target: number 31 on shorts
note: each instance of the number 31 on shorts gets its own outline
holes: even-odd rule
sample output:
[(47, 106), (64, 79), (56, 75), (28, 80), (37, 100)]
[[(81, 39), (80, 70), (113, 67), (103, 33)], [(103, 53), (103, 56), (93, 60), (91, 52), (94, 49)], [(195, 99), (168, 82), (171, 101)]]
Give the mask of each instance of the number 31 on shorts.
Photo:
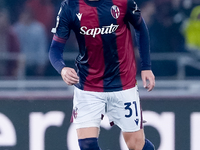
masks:
[(127, 110), (128, 110), (128, 114), (127, 114), (124, 116), (128, 118), (131, 117), (133, 113), (132, 106), (133, 105), (134, 105), (136, 117), (138, 116), (137, 105), (136, 101), (132, 101), (134, 102), (128, 102), (124, 103), (126, 111)]

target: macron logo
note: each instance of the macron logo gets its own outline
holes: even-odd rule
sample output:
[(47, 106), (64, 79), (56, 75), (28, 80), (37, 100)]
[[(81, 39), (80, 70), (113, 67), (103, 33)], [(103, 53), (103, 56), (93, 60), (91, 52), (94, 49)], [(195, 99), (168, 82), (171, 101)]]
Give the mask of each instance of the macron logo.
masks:
[(136, 126), (137, 124), (138, 126), (139, 119), (135, 119)]
[(75, 15), (78, 17), (79, 21), (81, 21), (82, 13), (79, 13)]

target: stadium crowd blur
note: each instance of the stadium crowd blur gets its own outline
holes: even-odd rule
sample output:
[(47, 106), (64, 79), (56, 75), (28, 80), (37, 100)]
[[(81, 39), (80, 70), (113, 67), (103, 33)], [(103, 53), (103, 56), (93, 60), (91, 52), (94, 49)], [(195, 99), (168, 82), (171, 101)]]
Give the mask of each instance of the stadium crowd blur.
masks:
[[(48, 52), (52, 37), (51, 28), (55, 27), (57, 13), (59, 9), (62, 0), (19, 0), (15, 1), (11, 0), (0, 0), (0, 78), (4, 79), (7, 78), (27, 78), (36, 77), (40, 78), (49, 76), (50, 77), (60, 76), (52, 67), (48, 59)], [(200, 68), (197, 67), (200, 62), (200, 0), (135, 0), (140, 8), (149, 30), (150, 36), (152, 59), (152, 69), (157, 77), (167, 76), (176, 77), (178, 68), (179, 66), (177, 62), (178, 58), (182, 58), (180, 62), (186, 66), (186, 76), (200, 76)], [(71, 56), (70, 54), (77, 53), (78, 48), (74, 35), (72, 31), (70, 39), (67, 42), (65, 51), (67, 58)], [(66, 59), (66, 63), (70, 66), (74, 67), (74, 61), (70, 59)], [(192, 57), (181, 57), (183, 55)], [(138, 73), (140, 69), (138, 65)]]

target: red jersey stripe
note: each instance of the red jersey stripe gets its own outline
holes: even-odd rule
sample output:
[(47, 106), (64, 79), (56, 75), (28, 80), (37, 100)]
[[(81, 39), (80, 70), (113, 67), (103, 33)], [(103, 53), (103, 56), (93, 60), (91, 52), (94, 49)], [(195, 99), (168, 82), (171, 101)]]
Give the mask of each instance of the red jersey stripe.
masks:
[[(101, 92), (104, 90), (103, 87), (103, 80), (102, 78), (104, 74), (105, 67), (103, 49), (103, 45), (101, 37), (101, 35), (99, 34), (94, 37), (90, 35), (85, 35), (85, 44), (88, 56), (88, 64), (89, 66), (88, 71), (88, 75), (84, 84), (84, 90), (89, 91), (93, 91), (94, 89), (94, 87), (96, 91)], [(98, 17), (97, 8), (96, 7), (92, 7), (88, 5), (82, 0), (80, 0), (79, 3), (79, 11), (81, 15), (82, 13), (81, 22), (81, 27), (85, 26), (88, 30), (89, 29), (96, 27), (98, 28), (99, 26), (99, 21)], [(90, 83), (86, 81), (90, 81), (92, 83)], [(96, 88), (96, 87), (101, 87), (97, 89)], [(94, 63), (94, 62), (98, 62), (99, 63)], [(89, 16), (88, 14), (89, 11)], [(92, 44), (91, 42), (92, 40)]]
[[(117, 45), (118, 55), (120, 66), (120, 74), (123, 90), (131, 88), (136, 84), (136, 80), (135, 78), (136, 74), (136, 70), (135, 57), (133, 45), (132, 38), (130, 30), (127, 29), (127, 25), (125, 24), (124, 24), (123, 20), (127, 10), (127, 6), (126, 8), (123, 7), (128, 5), (127, 4), (127, 1), (123, 1), (127, 5), (123, 5), (121, 0), (113, 0), (113, 4), (119, 7), (120, 15), (118, 19), (117, 17), (117, 23), (119, 26), (118, 30), (116, 32), (117, 37), (116, 41)], [(125, 41), (125, 45), (124, 43)], [(126, 33), (123, 33), (124, 32)]]

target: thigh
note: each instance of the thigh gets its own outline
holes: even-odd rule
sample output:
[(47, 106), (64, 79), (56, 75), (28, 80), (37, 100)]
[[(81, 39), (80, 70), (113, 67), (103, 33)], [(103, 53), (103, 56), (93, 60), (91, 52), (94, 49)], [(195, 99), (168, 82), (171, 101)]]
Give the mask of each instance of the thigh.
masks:
[(123, 136), (126, 143), (129, 149), (141, 149), (143, 148), (145, 143), (145, 139), (144, 130), (142, 129), (139, 130), (134, 132), (123, 132)]
[(103, 113), (104, 115), (105, 111), (105, 100), (103, 96), (103, 93), (97, 92), (84, 91), (77, 88), (76, 87), (74, 91), (73, 108), (73, 123), (75, 123), (76, 129), (85, 128), (95, 127), (99, 128), (100, 126), (101, 118)]
[(137, 86), (134, 88), (113, 93), (114, 95), (112, 96), (114, 100), (111, 100), (108, 104), (108, 109), (107, 113), (110, 120), (111, 121), (115, 124), (119, 126), (123, 132), (133, 132), (142, 129), (142, 116), (141, 112), (139, 95), (138, 93)]
[(87, 128), (79, 128), (77, 129), (77, 133), (78, 139), (82, 139), (95, 137), (98, 138), (99, 134), (99, 128), (97, 127), (89, 127)]

